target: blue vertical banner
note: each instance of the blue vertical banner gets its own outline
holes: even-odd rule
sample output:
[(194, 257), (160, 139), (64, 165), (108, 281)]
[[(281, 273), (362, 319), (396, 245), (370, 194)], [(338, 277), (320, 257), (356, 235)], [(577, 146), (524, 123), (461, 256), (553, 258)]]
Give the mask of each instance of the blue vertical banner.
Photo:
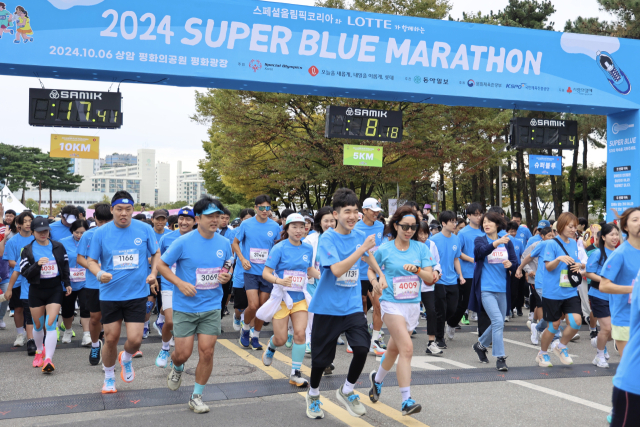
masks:
[(607, 221), (615, 219), (614, 209), (620, 214), (629, 208), (640, 206), (640, 152), (638, 146), (638, 134), (640, 130), (640, 113), (637, 110), (609, 115), (607, 121), (607, 190), (606, 199)]
[(562, 175), (562, 157), (558, 156), (529, 155), (529, 174), (540, 175), (554, 175), (558, 176)]

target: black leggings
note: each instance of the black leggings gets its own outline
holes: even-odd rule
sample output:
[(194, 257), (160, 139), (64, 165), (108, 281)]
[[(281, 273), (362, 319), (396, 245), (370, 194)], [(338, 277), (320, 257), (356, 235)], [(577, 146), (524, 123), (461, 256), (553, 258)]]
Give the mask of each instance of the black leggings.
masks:
[(450, 327), (457, 327), (461, 320), (464, 314), (468, 308), (471, 289), (473, 278), (465, 278), (465, 284), (458, 286), (459, 291), (459, 295), (457, 307), (455, 312), (451, 318), (449, 318), (447, 322)]
[(435, 307), (435, 291), (431, 291), (429, 292), (421, 292), (421, 298), (422, 302), (425, 308), (427, 319), (427, 331), (428, 335), (436, 335), (437, 323), (437, 315)]
[(449, 285), (435, 284), (435, 305), (437, 316), (437, 321), (436, 340), (444, 340), (444, 335), (445, 323), (454, 316), (457, 308), (459, 295), (459, 285)]
[(640, 419), (640, 395), (626, 392), (614, 386), (612, 395), (613, 411), (611, 427), (628, 427), (637, 426)]
[[(353, 356), (347, 376), (347, 381), (350, 383), (355, 384), (363, 370), (366, 363), (369, 350), (368, 348), (360, 346), (352, 346)], [(313, 367), (311, 371), (310, 380), (310, 388), (318, 388), (325, 368)]]

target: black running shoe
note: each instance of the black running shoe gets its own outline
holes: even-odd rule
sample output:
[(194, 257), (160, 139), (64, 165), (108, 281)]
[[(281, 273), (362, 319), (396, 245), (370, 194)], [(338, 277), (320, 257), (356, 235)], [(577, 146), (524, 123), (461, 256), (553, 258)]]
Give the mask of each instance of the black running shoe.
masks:
[(35, 339), (29, 339), (27, 342), (26, 346), (27, 348), (27, 352), (28, 356), (33, 356), (36, 354), (37, 348), (36, 344), (34, 340)]
[(496, 367), (498, 371), (508, 371), (508, 368), (506, 362), (506, 356), (504, 357), (499, 357), (497, 358)]
[(598, 337), (598, 333), (597, 330), (595, 331), (591, 331), (590, 334), (590, 339), (593, 339)]
[(478, 342), (476, 342), (473, 346), (472, 348), (476, 353), (480, 362), (483, 363), (489, 363), (489, 361), (487, 357), (487, 354), (488, 350)]
[(436, 344), (438, 348), (443, 349), (447, 349), (447, 346), (444, 340), (436, 340)]
[(331, 375), (335, 369), (335, 367), (333, 363), (330, 363), (330, 365), (326, 367), (323, 373), (325, 375)]
[(421, 405), (416, 403), (413, 399), (410, 398), (408, 399), (402, 403), (402, 415), (405, 416), (410, 415), (421, 412)]
[(378, 402), (382, 389), (382, 383), (377, 383), (375, 380), (376, 375), (376, 371), (374, 369), (369, 375), (370, 383), (371, 385), (369, 391), (369, 396), (371, 401), (375, 403), (376, 402)]
[(91, 347), (90, 351), (89, 360), (91, 366), (96, 366), (100, 364), (102, 360), (102, 342), (100, 339), (98, 342), (99, 346), (97, 347)]

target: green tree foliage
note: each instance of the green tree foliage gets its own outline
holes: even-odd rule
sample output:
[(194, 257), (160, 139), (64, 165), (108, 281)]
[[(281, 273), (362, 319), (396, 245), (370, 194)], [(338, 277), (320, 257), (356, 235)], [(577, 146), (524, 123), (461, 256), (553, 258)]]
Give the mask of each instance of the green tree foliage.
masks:
[(35, 213), (38, 213), (38, 208), (39, 206), (38, 201), (35, 200), (31, 198), (29, 198), (24, 202), (24, 206), (28, 209)]
[(463, 12), (463, 16), (462, 21), (467, 22), (534, 29), (553, 31), (554, 22), (548, 22), (549, 17), (555, 12), (555, 8), (550, 1), (524, 0), (509, 0), (508, 5), (502, 10), (495, 13), (492, 11), (486, 15), (482, 15), (480, 12), (468, 14)]
[(442, 19), (451, 9), (451, 5), (449, 0), (355, 0), (352, 2), (345, 2), (345, 0), (317, 0), (316, 6), (332, 8), (356, 10), (376, 13), (418, 17), (436, 19)]

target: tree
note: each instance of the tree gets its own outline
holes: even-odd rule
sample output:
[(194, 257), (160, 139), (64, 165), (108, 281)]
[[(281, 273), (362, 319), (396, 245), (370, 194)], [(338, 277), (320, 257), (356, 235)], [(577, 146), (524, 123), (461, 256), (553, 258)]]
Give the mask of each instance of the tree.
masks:
[(52, 209), (52, 194), (53, 190), (66, 191), (72, 191), (78, 188), (81, 183), (83, 178), (70, 172), (70, 167), (73, 165), (71, 159), (65, 158), (51, 158), (48, 153), (43, 155), (39, 155), (36, 159), (37, 164), (39, 168), (36, 174), (36, 181), (40, 188), (45, 188), (49, 189), (50, 210)]
[(488, 15), (483, 15), (479, 12), (475, 14), (468, 14), (463, 12), (463, 17), (461, 21), (504, 26), (545, 30), (553, 31), (554, 22), (548, 22), (549, 17), (555, 12), (555, 8), (549, 0), (545, 1), (529, 0), (509, 0), (509, 3), (504, 10), (498, 11), (495, 15), (492, 10)]
[[(111, 200), (105, 193), (99, 203), (106, 203), (110, 205), (111, 204)], [(89, 209), (95, 209), (95, 204), (88, 206)]]
[(22, 189), (22, 196), (21, 201), (24, 205), (25, 199), (25, 192), (31, 184), (35, 182), (38, 171), (38, 167), (36, 159), (41, 153), (41, 149), (30, 147), (16, 146), (5, 144), (0, 144), (0, 177), (7, 180), (7, 184), (15, 191)]
[(38, 202), (31, 198), (28, 198), (24, 203), (25, 207), (31, 211), (40, 213), (39, 210), (39, 206)]

